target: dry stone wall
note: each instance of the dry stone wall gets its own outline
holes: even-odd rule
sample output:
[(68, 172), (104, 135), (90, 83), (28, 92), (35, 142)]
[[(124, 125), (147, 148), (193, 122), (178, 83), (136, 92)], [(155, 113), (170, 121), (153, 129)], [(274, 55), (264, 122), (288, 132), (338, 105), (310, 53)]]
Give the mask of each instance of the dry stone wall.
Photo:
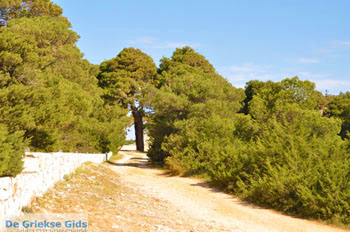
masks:
[(112, 153), (106, 154), (94, 154), (72, 153), (40, 153), (26, 152), (24, 160), (24, 168), (23, 172), (14, 178), (8, 177), (0, 177), (0, 218), (11, 216), (20, 215), (23, 207), (28, 205), (34, 197), (41, 196), (58, 181), (62, 180), (65, 175), (73, 172), (84, 163), (89, 161), (96, 163), (101, 163), (109, 159)]

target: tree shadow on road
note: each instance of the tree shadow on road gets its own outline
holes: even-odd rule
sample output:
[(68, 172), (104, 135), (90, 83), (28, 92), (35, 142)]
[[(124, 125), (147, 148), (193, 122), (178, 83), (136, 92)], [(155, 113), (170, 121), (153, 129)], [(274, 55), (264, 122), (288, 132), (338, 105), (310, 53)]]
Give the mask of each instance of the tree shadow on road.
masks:
[[(148, 158), (131, 158), (130, 160), (131, 162), (124, 163), (120, 163), (116, 162), (107, 161), (107, 163), (114, 166), (123, 167), (131, 167), (145, 169), (163, 169), (158, 165), (152, 164), (149, 160)], [(137, 162), (132, 162), (135, 161)]]
[[(144, 169), (149, 169), (158, 170), (162, 172), (155, 174), (159, 176), (171, 178), (172, 177), (177, 177), (187, 179), (185, 178), (195, 179), (192, 177), (197, 175), (191, 173), (187, 173), (183, 175), (179, 176), (179, 175), (163, 167), (159, 164), (151, 162), (149, 158), (143, 157), (131, 157), (126, 163), (122, 163), (107, 161), (108, 164), (119, 167), (130, 167)], [(231, 193), (226, 190), (225, 187), (213, 181), (210, 181), (200, 177), (195, 177), (196, 183), (187, 183), (191, 186), (204, 188), (214, 193), (220, 193), (225, 194), (225, 198), (229, 199), (238, 204), (243, 206), (252, 208), (257, 209), (263, 209), (265, 208), (250, 203), (246, 201), (242, 200), (235, 196)], [(137, 151), (134, 152), (134, 154), (139, 155)], [(129, 152), (131, 151), (126, 151)]]
[(251, 208), (258, 209), (264, 209), (264, 208), (253, 204), (247, 201), (242, 200), (240, 199), (236, 196), (231, 193), (230, 193), (221, 186), (212, 182), (198, 182), (200, 183), (191, 184), (191, 186), (200, 187), (207, 189), (212, 192), (217, 193), (221, 193), (226, 195), (226, 198), (232, 200), (236, 203), (243, 206), (247, 206)]

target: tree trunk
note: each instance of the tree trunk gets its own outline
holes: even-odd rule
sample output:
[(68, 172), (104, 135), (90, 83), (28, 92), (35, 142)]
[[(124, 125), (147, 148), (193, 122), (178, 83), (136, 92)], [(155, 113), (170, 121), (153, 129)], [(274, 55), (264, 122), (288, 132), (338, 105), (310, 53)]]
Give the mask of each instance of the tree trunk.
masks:
[(143, 152), (144, 150), (144, 130), (143, 126), (142, 113), (138, 110), (134, 108), (133, 110), (132, 108), (132, 112), (134, 119), (134, 124), (136, 141), (136, 145), (137, 151), (139, 151)]

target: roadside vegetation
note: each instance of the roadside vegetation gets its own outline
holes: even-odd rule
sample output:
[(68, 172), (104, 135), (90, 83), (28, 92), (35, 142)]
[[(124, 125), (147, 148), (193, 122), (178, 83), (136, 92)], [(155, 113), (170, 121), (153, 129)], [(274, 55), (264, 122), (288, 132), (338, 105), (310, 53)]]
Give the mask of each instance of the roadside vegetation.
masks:
[(124, 142), (125, 138), (125, 128), (129, 120), (126, 116), (127, 112), (121, 106), (107, 102), (103, 98), (104, 92), (98, 85), (98, 81), (96, 77), (98, 73), (98, 66), (94, 65), (83, 59), (83, 55), (75, 44), (79, 37), (71, 28), (71, 24), (62, 14), (62, 8), (48, 0), (17, 1), (0, 0), (0, 144), (0, 176), (14, 176), (22, 171), (22, 158), (26, 147), (36, 151), (94, 152), (117, 152)]
[(126, 127), (134, 123), (137, 150), (144, 151), (143, 131), (146, 127), (151, 143), (148, 155), (152, 161), (165, 165), (175, 173), (182, 175), (204, 175), (234, 194), (253, 203), (303, 217), (350, 225), (350, 92), (333, 95), (324, 95), (316, 90), (314, 83), (291, 76), (279, 82), (253, 80), (248, 82), (244, 89), (234, 87), (223, 77), (218, 74), (206, 58), (189, 47), (175, 49), (171, 58), (162, 57), (158, 69), (150, 56), (135, 48), (125, 48), (114, 58), (95, 65), (88, 62), (76, 46), (79, 36), (71, 29), (72, 25), (62, 14), (62, 8), (48, 0), (0, 0), (0, 176), (15, 176), (22, 171), (24, 150), (28, 148), (36, 151), (105, 152), (112, 151), (116, 154), (125, 141)]
[(148, 155), (155, 162), (161, 162), (175, 173), (182, 175), (200, 175), (209, 176), (212, 181), (241, 198), (262, 206), (276, 209), (294, 215), (322, 220), (333, 223), (350, 224), (350, 142), (348, 138), (350, 113), (350, 92), (338, 96), (324, 95), (315, 90), (315, 84), (309, 81), (301, 81), (297, 77), (287, 78), (279, 82), (249, 81), (244, 90), (235, 88), (215, 72), (210, 64), (206, 59), (189, 48), (175, 50), (171, 59), (165, 58), (161, 61), (159, 73), (164, 81), (161, 87), (156, 90), (153, 95), (152, 105), (154, 112), (150, 117), (148, 128), (152, 143)]

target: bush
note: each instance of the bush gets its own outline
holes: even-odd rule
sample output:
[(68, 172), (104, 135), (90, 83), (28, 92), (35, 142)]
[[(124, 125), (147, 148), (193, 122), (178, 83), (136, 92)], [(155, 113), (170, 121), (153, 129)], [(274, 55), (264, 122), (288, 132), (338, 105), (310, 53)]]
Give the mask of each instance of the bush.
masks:
[[(263, 137), (260, 137), (257, 143), (252, 143), (245, 153), (255, 158), (250, 160), (249, 165), (255, 167), (255, 171), (243, 173), (247, 178), (232, 183), (234, 192), (247, 200), (266, 207), (271, 207), (289, 213), (305, 217), (331, 221), (339, 223), (349, 224), (350, 196), (349, 186), (350, 166), (350, 157), (343, 141), (333, 132), (333, 128), (339, 128), (339, 122), (324, 118), (316, 113), (310, 115), (306, 112), (299, 112), (301, 117), (297, 121), (290, 124), (283, 125), (276, 121), (264, 131)], [(323, 134), (316, 134), (317, 130)]]
[[(171, 88), (161, 88), (158, 93), (159, 97), (154, 100), (155, 114), (151, 116), (150, 133), (153, 143), (152, 148), (148, 154), (152, 160), (165, 160), (165, 165), (175, 173), (185, 175), (200, 175), (209, 176), (213, 181), (241, 198), (262, 206), (276, 209), (294, 215), (350, 225), (350, 140), (344, 140), (338, 135), (342, 124), (341, 117), (323, 117), (319, 110), (324, 99), (314, 88), (314, 84), (307, 81), (300, 81), (297, 77), (280, 82), (251, 82), (247, 85), (245, 104), (239, 114), (229, 102), (227, 97), (203, 91), (195, 92), (195, 88), (189, 88), (194, 83), (200, 89), (202, 73), (193, 80), (190, 74), (184, 75), (180, 73), (175, 77), (164, 78)], [(345, 109), (349, 104), (342, 105), (341, 109)], [(211, 83), (212, 79), (208, 78), (206, 83)]]
[[(177, 132), (169, 136), (164, 142), (162, 146), (171, 155), (166, 160), (167, 167), (179, 174), (207, 174), (216, 183), (244, 199), (264, 207), (274, 208), (290, 214), (340, 223), (349, 224), (350, 213), (350, 159), (349, 150), (346, 145), (337, 134), (340, 129), (340, 121), (324, 118), (317, 112), (312, 112), (292, 107), (287, 107), (283, 109), (284, 115), (278, 119), (274, 118), (259, 127), (254, 120), (242, 115), (233, 120), (223, 119), (213, 116), (208, 119), (199, 121), (189, 120), (176, 123)], [(251, 132), (250, 138), (247, 137), (247, 131)], [(240, 123), (246, 122), (245, 127)]]
[(23, 132), (17, 132), (12, 134), (8, 134), (7, 127), (0, 123), (0, 176), (15, 176), (21, 172), (23, 168), (23, 163), (22, 159), (24, 155), (25, 146), (27, 145), (23, 138)]

